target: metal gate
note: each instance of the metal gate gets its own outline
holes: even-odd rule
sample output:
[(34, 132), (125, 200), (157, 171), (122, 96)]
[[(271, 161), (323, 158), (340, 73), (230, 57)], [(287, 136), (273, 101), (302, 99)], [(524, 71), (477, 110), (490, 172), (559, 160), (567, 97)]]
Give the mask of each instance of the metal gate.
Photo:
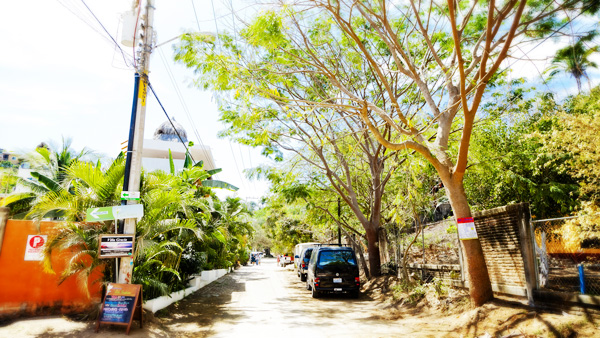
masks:
[(547, 219), (532, 221), (534, 227), (539, 289), (546, 290), (568, 292), (592, 295), (600, 295), (600, 233), (594, 230), (600, 226), (600, 214), (594, 215)]

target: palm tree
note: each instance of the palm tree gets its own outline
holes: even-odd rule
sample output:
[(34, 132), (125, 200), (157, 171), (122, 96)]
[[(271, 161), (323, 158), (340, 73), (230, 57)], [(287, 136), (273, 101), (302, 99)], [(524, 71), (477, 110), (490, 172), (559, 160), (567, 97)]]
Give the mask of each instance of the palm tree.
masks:
[(590, 81), (587, 72), (588, 68), (596, 68), (598, 67), (596, 63), (590, 60), (591, 55), (599, 51), (599, 46), (594, 46), (588, 49), (585, 44), (592, 41), (598, 35), (598, 31), (592, 31), (582, 37), (580, 37), (576, 43), (572, 45), (558, 50), (552, 61), (552, 65), (548, 69), (550, 72), (550, 78), (560, 73), (568, 73), (576, 80), (578, 91), (581, 92), (582, 78), (586, 78), (591, 91)]
[[(53, 273), (52, 260), (53, 254), (57, 252), (63, 252), (60, 257), (68, 261), (59, 279), (59, 284), (71, 277), (77, 278), (79, 286), (87, 293), (89, 288), (89, 278), (96, 269), (104, 269), (104, 279), (110, 280), (113, 272), (111, 263), (107, 265), (107, 260), (101, 260), (98, 256), (98, 238), (100, 234), (110, 233), (114, 227), (113, 221), (89, 223), (85, 222), (87, 208), (115, 205), (120, 199), (125, 164), (124, 158), (120, 155), (107, 170), (102, 170), (101, 166), (86, 162), (74, 161), (64, 169), (64, 180), (70, 182), (70, 188), (50, 191), (37, 199), (27, 217), (40, 221), (50, 215), (60, 215), (65, 222), (57, 227), (56, 232), (50, 235), (45, 249), (43, 263), (45, 271)], [(102, 280), (93, 280), (92, 284)], [(71, 255), (63, 254), (70, 251)]]
[(203, 170), (195, 168), (173, 176), (160, 170), (145, 174), (142, 181), (141, 194), (144, 207), (144, 216), (137, 226), (135, 263), (132, 282), (143, 285), (145, 298), (151, 298), (168, 294), (171, 290), (184, 286), (186, 282), (185, 277), (178, 271), (183, 252), (189, 243), (202, 241), (204, 234), (195, 219), (195, 215), (205, 209), (204, 198), (196, 196), (196, 187), (188, 181), (199, 175), (206, 175)]
[[(63, 138), (62, 146), (57, 149), (53, 149), (43, 142), (36, 148), (34, 152), (28, 155), (28, 162), (32, 163), (38, 170), (30, 173), (32, 177), (37, 180), (33, 181), (19, 178), (17, 183), (27, 188), (29, 192), (16, 193), (9, 196), (2, 201), (3, 205), (9, 207), (15, 213), (18, 213), (12, 217), (20, 218), (24, 216), (40, 198), (49, 193), (58, 193), (64, 189), (69, 189), (70, 182), (66, 173), (71, 164), (81, 161), (86, 157), (94, 153), (85, 147), (81, 151), (77, 152), (71, 148), (72, 140)], [(61, 215), (55, 214), (49, 214), (48, 217), (56, 218)]]
[[(191, 249), (195, 253), (207, 256), (212, 253), (215, 260), (227, 260), (231, 263), (235, 258), (232, 252), (244, 246), (251, 228), (240, 219), (245, 212), (238, 199), (229, 199), (223, 205), (212, 193), (205, 197), (207, 188), (196, 184), (213, 175), (198, 166), (191, 166), (176, 174), (159, 171), (143, 174), (141, 182), (141, 202), (144, 207), (144, 216), (136, 225), (135, 267), (131, 281), (143, 285), (145, 299), (165, 295), (175, 289), (185, 288), (187, 275), (179, 269), (184, 252)], [(28, 217), (39, 221), (51, 215), (58, 215), (65, 221), (49, 239), (45, 252), (44, 264), (46, 271), (53, 272), (51, 262), (54, 253), (63, 252), (59, 257), (67, 260), (67, 266), (60, 276), (60, 282), (72, 277), (77, 278), (82, 288), (87, 292), (90, 282), (89, 277), (98, 269), (104, 269), (104, 280), (112, 280), (113, 265), (98, 258), (98, 238), (100, 234), (113, 232), (115, 221), (86, 222), (86, 210), (90, 208), (119, 205), (125, 165), (123, 156), (119, 156), (106, 170), (99, 164), (73, 160), (64, 170), (63, 182), (69, 182), (68, 185), (59, 185), (55, 191), (49, 191), (36, 199)]]
[[(41, 220), (52, 214), (59, 214), (65, 222), (59, 226), (55, 234), (50, 235), (43, 260), (46, 271), (53, 272), (51, 263), (53, 253), (68, 251), (72, 254), (60, 257), (67, 260), (67, 266), (60, 276), (60, 282), (72, 277), (77, 278), (82, 289), (87, 292), (89, 285), (89, 276), (99, 268), (104, 270), (104, 280), (112, 280), (113, 266), (98, 258), (98, 235), (113, 232), (115, 221), (93, 222), (86, 222), (86, 210), (90, 208), (119, 205), (125, 166), (124, 158), (120, 156), (105, 171), (99, 164), (77, 161), (71, 163), (65, 170), (64, 180), (70, 181), (70, 188), (49, 192), (38, 199), (28, 216), (36, 220)], [(181, 279), (177, 270), (183, 249), (178, 239), (184, 236), (192, 236), (199, 239), (203, 236), (194, 220), (178, 219), (177, 215), (192, 212), (192, 207), (200, 208), (203, 204), (194, 197), (195, 186), (187, 183), (183, 179), (160, 172), (156, 172), (144, 175), (142, 190), (142, 203), (144, 207), (144, 218), (137, 224), (135, 257), (136, 265), (133, 277), (134, 282), (144, 285), (144, 292), (148, 297), (166, 295)]]

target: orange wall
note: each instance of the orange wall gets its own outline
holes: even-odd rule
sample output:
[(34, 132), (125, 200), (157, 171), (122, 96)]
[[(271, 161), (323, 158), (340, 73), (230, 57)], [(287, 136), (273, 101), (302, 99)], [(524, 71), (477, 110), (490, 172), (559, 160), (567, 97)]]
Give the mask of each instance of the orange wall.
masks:
[[(53, 257), (52, 264), (56, 274), (45, 273), (40, 261), (24, 261), (25, 251), (28, 235), (44, 234), (49, 235), (55, 228), (58, 222), (42, 222), (39, 233), (32, 221), (8, 220), (0, 253), (0, 314), (10, 314), (24, 311), (32, 314), (41, 313), (49, 309), (55, 311), (59, 309), (63, 312), (70, 312), (81, 310), (99, 302), (101, 293), (101, 287), (98, 282), (89, 289), (91, 297), (89, 299), (77, 283), (76, 278), (70, 278), (58, 285), (59, 276), (66, 264), (62, 261)], [(102, 274), (96, 273), (91, 275), (90, 280), (96, 280)]]

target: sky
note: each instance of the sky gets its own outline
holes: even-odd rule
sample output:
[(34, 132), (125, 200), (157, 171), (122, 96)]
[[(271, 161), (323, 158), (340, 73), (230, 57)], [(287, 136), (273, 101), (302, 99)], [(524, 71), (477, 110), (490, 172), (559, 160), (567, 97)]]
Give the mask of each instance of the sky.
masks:
[[(0, 44), (2, 48), (0, 55), (0, 148), (22, 153), (33, 150), (40, 142), (52, 142), (59, 146), (63, 137), (72, 139), (74, 149), (79, 150), (86, 147), (108, 157), (115, 157), (122, 148), (121, 143), (127, 141), (133, 94), (134, 74), (133, 68), (125, 62), (108, 34), (120, 41), (120, 15), (131, 7), (130, 0), (84, 0), (108, 32), (103, 30), (80, 0), (30, 0), (26, 1), (5, 1), (0, 16)], [(173, 61), (173, 41), (155, 49), (150, 60), (150, 80), (168, 114), (184, 126), (191, 141), (211, 147), (217, 167), (224, 169), (217, 177), (241, 188), (236, 195), (255, 202), (269, 189), (266, 182), (246, 180), (242, 170), (267, 162), (258, 149), (249, 148), (217, 137), (217, 132), (225, 128), (218, 120), (217, 106), (212, 94), (192, 87), (193, 73)], [(237, 0), (156, 0), (154, 29), (157, 35), (157, 45), (175, 38), (187, 31), (213, 32), (232, 28), (231, 4), (235, 9), (236, 15), (247, 16), (252, 14), (251, 1)], [(525, 76), (537, 80), (540, 90), (554, 89), (561, 96), (575, 93), (574, 81), (566, 76), (560, 77), (550, 85), (541, 84), (538, 77), (549, 64), (549, 56), (565, 43), (523, 46), (521, 52), (536, 61), (507, 61), (504, 66), (513, 65), (513, 76)], [(145, 128), (145, 139), (152, 138), (154, 131), (166, 118), (154, 99), (149, 94)], [(596, 70), (590, 72), (593, 83), (597, 86), (600, 73)], [(131, 48), (122, 46), (126, 53), (132, 55)], [(220, 197), (234, 193), (220, 192)], [(194, 125), (201, 139), (195, 136)]]
[[(0, 41), (3, 51), (0, 55), (0, 148), (22, 153), (31, 151), (42, 142), (51, 142), (60, 147), (63, 138), (72, 138), (72, 146), (76, 151), (86, 147), (111, 158), (116, 157), (128, 137), (133, 95), (134, 69), (125, 63), (121, 54), (81, 1), (77, 0), (32, 0), (5, 2), (0, 13)], [(224, 170), (216, 178), (241, 188), (236, 194), (221, 190), (218, 196), (235, 195), (256, 202), (269, 188), (265, 182), (247, 180), (242, 171), (266, 162), (259, 149), (253, 149), (217, 137), (217, 132), (225, 128), (218, 120), (217, 106), (212, 94), (192, 87), (193, 72), (173, 62), (173, 45), (176, 40), (154, 49), (150, 62), (150, 81), (168, 114), (187, 129), (188, 140), (211, 147), (216, 166)], [(176, 37), (187, 31), (214, 32), (231, 26), (230, 1), (214, 0), (155, 0), (154, 25), (158, 44)], [(130, 0), (86, 0), (85, 2), (110, 34), (120, 42), (120, 15), (131, 7)], [(144, 138), (151, 139), (155, 130), (166, 118), (153, 96), (148, 95)], [(121, 46), (131, 56), (131, 47)], [(188, 117), (183, 105), (186, 106), (193, 124)], [(201, 139), (197, 139), (194, 124)]]

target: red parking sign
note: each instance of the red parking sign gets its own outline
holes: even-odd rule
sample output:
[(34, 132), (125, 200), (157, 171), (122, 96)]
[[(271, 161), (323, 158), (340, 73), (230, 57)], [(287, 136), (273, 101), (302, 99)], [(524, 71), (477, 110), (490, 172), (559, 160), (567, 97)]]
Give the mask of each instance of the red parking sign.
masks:
[(28, 235), (25, 252), (24, 261), (41, 261), (43, 258), (43, 252), (45, 244), (47, 241), (47, 235)]
[(32, 248), (39, 248), (43, 246), (45, 242), (45, 239), (41, 236), (34, 236), (29, 239), (29, 246)]

